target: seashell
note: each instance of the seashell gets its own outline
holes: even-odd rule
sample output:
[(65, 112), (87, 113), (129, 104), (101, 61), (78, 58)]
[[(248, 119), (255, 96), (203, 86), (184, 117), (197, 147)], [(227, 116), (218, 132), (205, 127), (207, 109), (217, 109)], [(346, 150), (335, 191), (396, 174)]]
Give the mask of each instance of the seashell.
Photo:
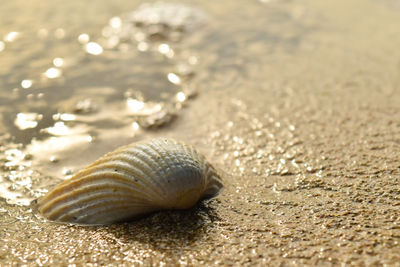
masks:
[(222, 182), (215, 168), (199, 153), (192, 147), (180, 142), (169, 139), (154, 139), (147, 142), (140, 142), (121, 147), (116, 150), (105, 155), (84, 169), (75, 174), (72, 178), (61, 183), (37, 202), (39, 212), (48, 219), (65, 222), (88, 224), (105, 224), (125, 221), (154, 211), (169, 209), (186, 209), (195, 205), (199, 200), (216, 196), (222, 187)]

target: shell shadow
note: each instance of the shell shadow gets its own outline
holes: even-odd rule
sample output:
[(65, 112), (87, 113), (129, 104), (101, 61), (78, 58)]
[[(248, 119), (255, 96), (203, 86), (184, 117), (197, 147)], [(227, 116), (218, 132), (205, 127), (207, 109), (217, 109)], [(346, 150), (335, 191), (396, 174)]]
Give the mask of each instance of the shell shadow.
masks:
[(214, 225), (214, 221), (219, 221), (220, 219), (214, 207), (216, 200), (211, 201), (202, 201), (192, 208), (187, 210), (162, 211), (154, 213), (142, 218), (128, 223), (111, 225), (106, 228), (106, 231), (114, 235), (115, 239), (122, 243), (133, 245), (139, 243), (144, 244), (157, 251), (170, 253), (180, 253), (185, 250), (192, 248), (195, 243), (203, 239)]

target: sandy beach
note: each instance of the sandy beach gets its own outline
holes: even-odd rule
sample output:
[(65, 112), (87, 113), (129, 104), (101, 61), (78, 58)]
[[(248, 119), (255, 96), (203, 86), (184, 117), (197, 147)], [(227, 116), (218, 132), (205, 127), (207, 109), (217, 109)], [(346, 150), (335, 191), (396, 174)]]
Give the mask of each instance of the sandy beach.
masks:
[[(45, 1), (49, 6), (33, 2), (26, 6), (19, 0), (0, 7), (0, 17), (6, 18), (0, 28), (0, 36), (7, 36), (0, 43), (0, 145), (0, 266), (7, 266), (297, 266), (400, 266), (400, 3), (394, 0), (233, 1), (220, 2), (184, 1), (177, 3), (198, 10), (179, 21), (165, 21), (166, 27), (154, 34), (151, 28), (141, 28), (142, 37), (126, 41), (126, 32), (131, 33), (122, 14), (138, 9), (142, 1), (119, 1), (95, 4), (77, 1)], [(30, 201), (43, 195), (56, 184), (105, 153), (121, 145), (151, 137), (170, 137), (194, 145), (223, 173), (224, 189), (217, 197), (200, 203), (190, 210), (157, 212), (131, 222), (106, 226), (78, 226), (47, 221), (38, 214)], [(111, 27), (125, 30), (107, 35), (104, 26), (114, 16), (121, 16)], [(104, 50), (89, 50), (82, 33), (86, 34)], [(51, 78), (50, 65), (60, 71), (55, 79)], [(65, 65), (58, 67), (53, 58), (64, 58)], [(177, 38), (173, 23), (184, 29)], [(176, 71), (183, 63), (191, 71)], [(47, 37), (40, 37), (40, 29), (47, 29)]]

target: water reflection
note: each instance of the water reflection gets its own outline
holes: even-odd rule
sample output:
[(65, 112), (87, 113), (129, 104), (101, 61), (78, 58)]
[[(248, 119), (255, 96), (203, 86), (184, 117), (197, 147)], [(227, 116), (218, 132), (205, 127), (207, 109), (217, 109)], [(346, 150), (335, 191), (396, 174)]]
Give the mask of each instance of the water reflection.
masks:
[[(175, 106), (176, 102), (183, 103), (197, 90), (188, 85), (187, 72), (193, 73), (193, 69), (185, 70), (181, 67), (183, 61), (187, 65), (198, 61), (194, 55), (180, 53), (183, 47), (181, 42), (178, 50), (172, 40), (164, 39), (161, 43), (154, 39), (155, 29), (159, 35), (172, 35), (171, 29), (186, 29), (179, 34), (187, 34), (204, 22), (204, 13), (188, 6), (176, 4), (142, 5), (135, 11), (111, 18), (107, 26), (102, 29), (102, 37), (92, 40), (88, 33), (82, 32), (77, 34), (79, 43), (83, 45), (83, 53), (79, 54), (82, 48), (72, 44), (67, 36), (67, 29), (62, 27), (54, 29), (42, 28), (34, 31), (35, 41), (35, 51), (43, 54), (32, 56), (32, 62), (10, 62), (11, 65), (38, 66), (31, 69), (26, 68), (28, 73), (24, 75), (18, 72), (14, 72), (4, 80), (3, 88), (12, 88), (14, 100), (11, 106), (16, 117), (14, 124), (19, 130), (37, 128), (39, 124), (44, 130), (24, 134), (24, 142), (29, 143), (29, 138), (45, 139), (49, 135), (72, 134), (66, 124), (57, 120), (67, 121), (65, 114), (86, 114), (79, 119), (95, 124), (111, 116), (118, 119), (114, 122), (123, 128), (135, 122), (142, 127), (149, 128), (161, 126), (171, 121), (182, 106)], [(38, 119), (26, 114), (37, 113), (37, 109), (56, 110), (60, 116), (45, 114)], [(121, 92), (139, 92), (143, 95), (140, 99), (133, 97), (121, 98)], [(100, 86), (106, 87), (108, 83), (113, 91), (103, 97)], [(10, 41), (16, 39), (19, 33), (11, 31), (5, 38)], [(24, 42), (28, 42), (32, 35), (29, 31), (20, 38)], [(18, 88), (29, 89), (35, 85), (35, 92), (26, 93)], [(85, 53), (98, 56), (86, 58)], [(124, 108), (123, 101), (127, 102), (128, 109)], [(25, 113), (18, 111), (23, 105)], [(20, 77), (18, 85), (13, 81)], [(69, 54), (60, 52), (65, 49)], [(165, 14), (174, 14), (171, 18)], [(89, 93), (85, 88), (93, 89)], [(54, 66), (47, 66), (49, 61)], [(163, 27), (154, 28), (156, 24)], [(51, 43), (50, 50), (46, 47)], [(21, 135), (16, 135), (18, 141)], [(160, 19), (154, 20), (154, 16)], [(42, 51), (37, 50), (41, 46)]]
[(57, 68), (52, 67), (48, 69), (47, 69), (45, 73), (44, 73), (46, 77), (50, 79), (54, 79), (60, 77), (62, 75), (62, 71), (61, 70)]
[(85, 44), (89, 42), (90, 38), (88, 34), (84, 33), (83, 33), (79, 35), (78, 38), (78, 42), (82, 44)]
[(52, 116), (53, 120), (59, 120), (68, 121), (72, 121), (76, 119), (76, 115), (67, 113), (57, 113)]
[(50, 127), (43, 130), (43, 131), (53, 135), (59, 135), (57, 136), (65, 135), (69, 135), (72, 133), (71, 129), (66, 126), (64, 122), (58, 121), (60, 122), (56, 122), (53, 127)]
[(5, 162), (2, 168), (2, 175), (0, 175), (0, 199), (5, 199), (8, 204), (13, 205), (28, 206), (33, 199), (46, 191), (37, 187), (40, 182), (36, 174), (31, 168), (31, 160), (32, 156), (22, 151), (20, 146), (13, 145), (11, 144), (9, 149), (7, 149), (3, 152), (5, 157), (0, 159)]
[(177, 101), (182, 102), (184, 102), (186, 100), (186, 96), (184, 92), (178, 92), (176, 95), (176, 97)]
[(58, 57), (56, 57), (55, 59), (54, 57), (53, 64), (54, 66), (58, 67), (62, 67), (64, 64), (64, 60), (62, 58)]
[(39, 121), (44, 117), (40, 114), (36, 113), (18, 113), (14, 123), (20, 130), (26, 130), (24, 129), (34, 128), (38, 125), (38, 121)]
[(33, 84), (33, 81), (31, 80), (22, 80), (21, 83), (21, 87), (25, 89), (29, 89)]
[(94, 42), (89, 42), (85, 47), (85, 48), (87, 52), (88, 53), (94, 55), (100, 55), (103, 51), (103, 49), (98, 43)]
[(174, 73), (168, 73), (167, 77), (170, 82), (174, 84), (180, 84), (181, 80), (179, 76), (178, 76)]
[(121, 27), (122, 25), (122, 21), (120, 17), (114, 17), (109, 20), (109, 24), (112, 28), (116, 29)]
[(4, 38), (4, 41), (9, 42), (14, 42), (19, 37), (20, 33), (18, 32), (12, 32), (8, 33)]

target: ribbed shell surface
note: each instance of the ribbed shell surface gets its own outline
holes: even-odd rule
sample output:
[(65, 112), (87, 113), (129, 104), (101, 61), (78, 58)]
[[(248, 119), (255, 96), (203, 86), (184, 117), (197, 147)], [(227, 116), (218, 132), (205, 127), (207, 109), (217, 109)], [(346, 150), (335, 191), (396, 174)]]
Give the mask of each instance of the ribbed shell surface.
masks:
[(72, 178), (61, 183), (37, 202), (39, 212), (49, 219), (65, 222), (88, 224), (106, 224), (128, 220), (140, 215), (163, 209), (185, 209), (191, 207), (201, 199), (215, 196), (223, 186), (219, 176), (213, 167), (207, 162), (205, 158), (192, 147), (170, 139), (154, 139), (147, 142), (134, 143), (120, 148), (107, 154), (76, 174)]

